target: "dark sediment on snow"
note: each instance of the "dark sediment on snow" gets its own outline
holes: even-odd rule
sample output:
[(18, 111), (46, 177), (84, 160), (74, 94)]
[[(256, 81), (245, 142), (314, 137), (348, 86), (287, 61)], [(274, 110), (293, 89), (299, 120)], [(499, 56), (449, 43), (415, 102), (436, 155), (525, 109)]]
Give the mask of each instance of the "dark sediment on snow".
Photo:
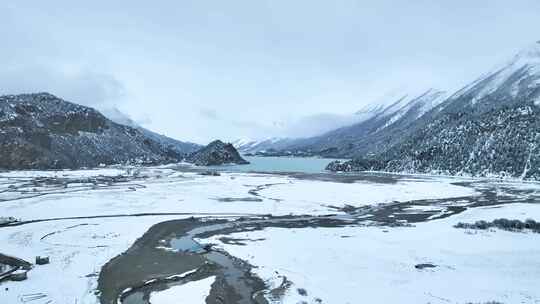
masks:
[(530, 231), (540, 233), (540, 223), (532, 219), (525, 220), (525, 221), (500, 218), (501, 219), (496, 219), (490, 222), (486, 221), (477, 221), (474, 223), (464, 223), (460, 222), (453, 227), (458, 228), (465, 229), (486, 230), (492, 228), (496, 228), (508, 231), (515, 232)]

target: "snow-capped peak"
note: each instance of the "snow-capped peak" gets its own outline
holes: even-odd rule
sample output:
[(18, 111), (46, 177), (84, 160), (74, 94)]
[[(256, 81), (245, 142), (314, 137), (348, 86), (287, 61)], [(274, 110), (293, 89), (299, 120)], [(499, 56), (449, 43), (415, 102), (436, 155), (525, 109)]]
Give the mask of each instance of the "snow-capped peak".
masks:
[(245, 152), (246, 151), (250, 151), (255, 147), (263, 143), (267, 143), (272, 144), (278, 139), (274, 138), (269, 138), (261, 140), (255, 140), (247, 138), (242, 138), (232, 142), (232, 144), (237, 150)]
[(412, 92), (389, 93), (380, 99), (363, 107), (360, 111), (356, 112), (356, 115), (362, 115), (366, 120), (378, 116), (387, 116), (399, 114), (403, 115), (414, 106), (419, 106), (421, 115), (423, 114), (439, 104), (448, 96), (444, 91), (437, 90), (431, 88), (426, 91)]
[(379, 131), (391, 125), (403, 117), (413, 109), (416, 109), (414, 119), (417, 119), (436, 106), (443, 102), (447, 96), (446, 92), (434, 89), (429, 89), (419, 94), (409, 94), (405, 95), (393, 103), (382, 110), (378, 115), (381, 117), (387, 117), (387, 123), (376, 131)]
[(540, 42), (535, 42), (535, 43), (525, 48), (520, 51), (508, 62), (503, 66), (500, 70), (516, 71), (523, 68), (526, 68), (530, 74), (540, 74)]
[(522, 81), (527, 78), (529, 82), (529, 87), (534, 86), (540, 86), (540, 41), (538, 41), (528, 47), (524, 48), (510, 59), (466, 86), (451, 96), (451, 99), (456, 99), (468, 94), (472, 95), (471, 104), (474, 104), (481, 99), (495, 92), (504, 86), (510, 89), (506, 92), (513, 98), (523, 89)]
[(255, 141), (248, 138), (240, 138), (242, 139), (238, 139), (232, 142), (233, 146), (238, 149), (239, 148), (251, 143), (255, 142)]
[(361, 116), (374, 116), (381, 113), (387, 108), (403, 98), (408, 94), (400, 90), (395, 90), (389, 92), (377, 99), (369, 103), (364, 106), (358, 111), (354, 114)]

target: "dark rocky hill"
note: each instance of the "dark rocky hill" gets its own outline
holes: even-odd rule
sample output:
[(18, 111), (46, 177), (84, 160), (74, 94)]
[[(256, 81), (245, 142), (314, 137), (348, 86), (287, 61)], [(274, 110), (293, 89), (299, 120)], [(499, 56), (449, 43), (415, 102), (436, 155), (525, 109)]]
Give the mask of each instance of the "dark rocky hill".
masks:
[(68, 168), (95, 167), (104, 164), (134, 163), (141, 164), (156, 164), (181, 161), (189, 151), (183, 153), (176, 149), (172, 149), (149, 136), (140, 130), (113, 122), (94, 109), (65, 101), (48, 93), (38, 93), (36, 94), (8, 95), (0, 97), (0, 168), (9, 169), (45, 169)]
[(212, 142), (205, 147), (187, 157), (187, 161), (196, 165), (201, 166), (212, 166), (226, 164), (250, 164), (242, 158), (236, 149), (233, 145), (229, 143), (225, 143), (219, 140), (217, 140)]

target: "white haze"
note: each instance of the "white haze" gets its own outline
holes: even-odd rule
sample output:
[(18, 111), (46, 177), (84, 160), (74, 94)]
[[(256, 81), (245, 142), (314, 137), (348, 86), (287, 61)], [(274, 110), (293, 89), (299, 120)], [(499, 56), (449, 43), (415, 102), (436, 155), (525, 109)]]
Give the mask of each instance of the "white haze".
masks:
[(453, 1), (307, 1), (115, 1), (37, 1), (1, 1), (0, 8), (2, 12), (0, 60), (0, 94), (47, 91), (71, 101), (100, 108), (117, 108), (143, 126), (179, 139), (205, 143), (212, 139), (262, 138), (277, 136), (308, 136), (353, 122), (356, 118), (352, 115), (368, 103), (397, 88), (403, 88), (404, 93), (432, 88), (451, 90), (465, 84), (530, 43), (540, 39), (540, 2), (535, 0)]

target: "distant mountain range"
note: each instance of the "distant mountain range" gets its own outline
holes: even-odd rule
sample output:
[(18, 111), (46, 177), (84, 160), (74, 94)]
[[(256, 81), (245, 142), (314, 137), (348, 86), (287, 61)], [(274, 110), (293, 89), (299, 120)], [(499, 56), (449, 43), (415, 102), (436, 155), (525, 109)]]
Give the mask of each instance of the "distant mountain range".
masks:
[(385, 100), (380, 100), (363, 108), (356, 113), (357, 123), (331, 131), (315, 137), (295, 139), (285, 138), (275, 138), (259, 141), (240, 140), (233, 143), (241, 152), (264, 155), (268, 154), (277, 155), (314, 155), (326, 157), (351, 157), (373, 152), (380, 146), (392, 141), (393, 137), (401, 130), (411, 124), (435, 106), (441, 103), (447, 95), (444, 91), (430, 89), (417, 95), (408, 94), (387, 96)]
[(186, 160), (199, 164), (218, 164), (228, 162), (245, 163), (234, 147), (245, 153), (265, 155), (317, 156), (353, 159), (346, 162), (332, 162), (327, 169), (335, 171), (363, 171), (367, 170), (481, 176), (509, 176), (519, 178), (540, 180), (540, 41), (518, 53), (508, 61), (453, 94), (430, 88), (421, 93), (394, 95), (365, 107), (354, 114), (354, 124), (313, 137), (297, 139), (275, 138), (259, 141), (240, 140), (231, 145), (216, 141), (204, 148), (198, 145), (179, 141), (143, 128), (116, 109), (106, 109), (101, 113), (97, 110), (68, 102), (47, 93), (0, 96), (0, 169), (39, 169), (76, 168), (123, 163), (156, 164)]
[(232, 142), (233, 146), (241, 152), (245, 154), (254, 154), (258, 152), (278, 151), (279, 150), (285, 149), (296, 142), (298, 139), (281, 138), (276, 137), (260, 140), (240, 139)]
[(390, 101), (371, 105), (359, 111), (366, 117), (361, 122), (314, 137), (299, 139), (275, 140), (279, 145), (264, 145), (265, 150), (271, 150), (274, 155), (316, 155), (326, 157), (354, 158), (346, 163), (335, 162), (327, 166), (329, 170), (348, 171), (381, 170), (385, 171), (456, 174), (478, 176), (508, 176), (527, 179), (540, 179), (540, 41), (518, 53), (508, 61), (453, 94), (431, 89), (419, 95), (405, 95)]

